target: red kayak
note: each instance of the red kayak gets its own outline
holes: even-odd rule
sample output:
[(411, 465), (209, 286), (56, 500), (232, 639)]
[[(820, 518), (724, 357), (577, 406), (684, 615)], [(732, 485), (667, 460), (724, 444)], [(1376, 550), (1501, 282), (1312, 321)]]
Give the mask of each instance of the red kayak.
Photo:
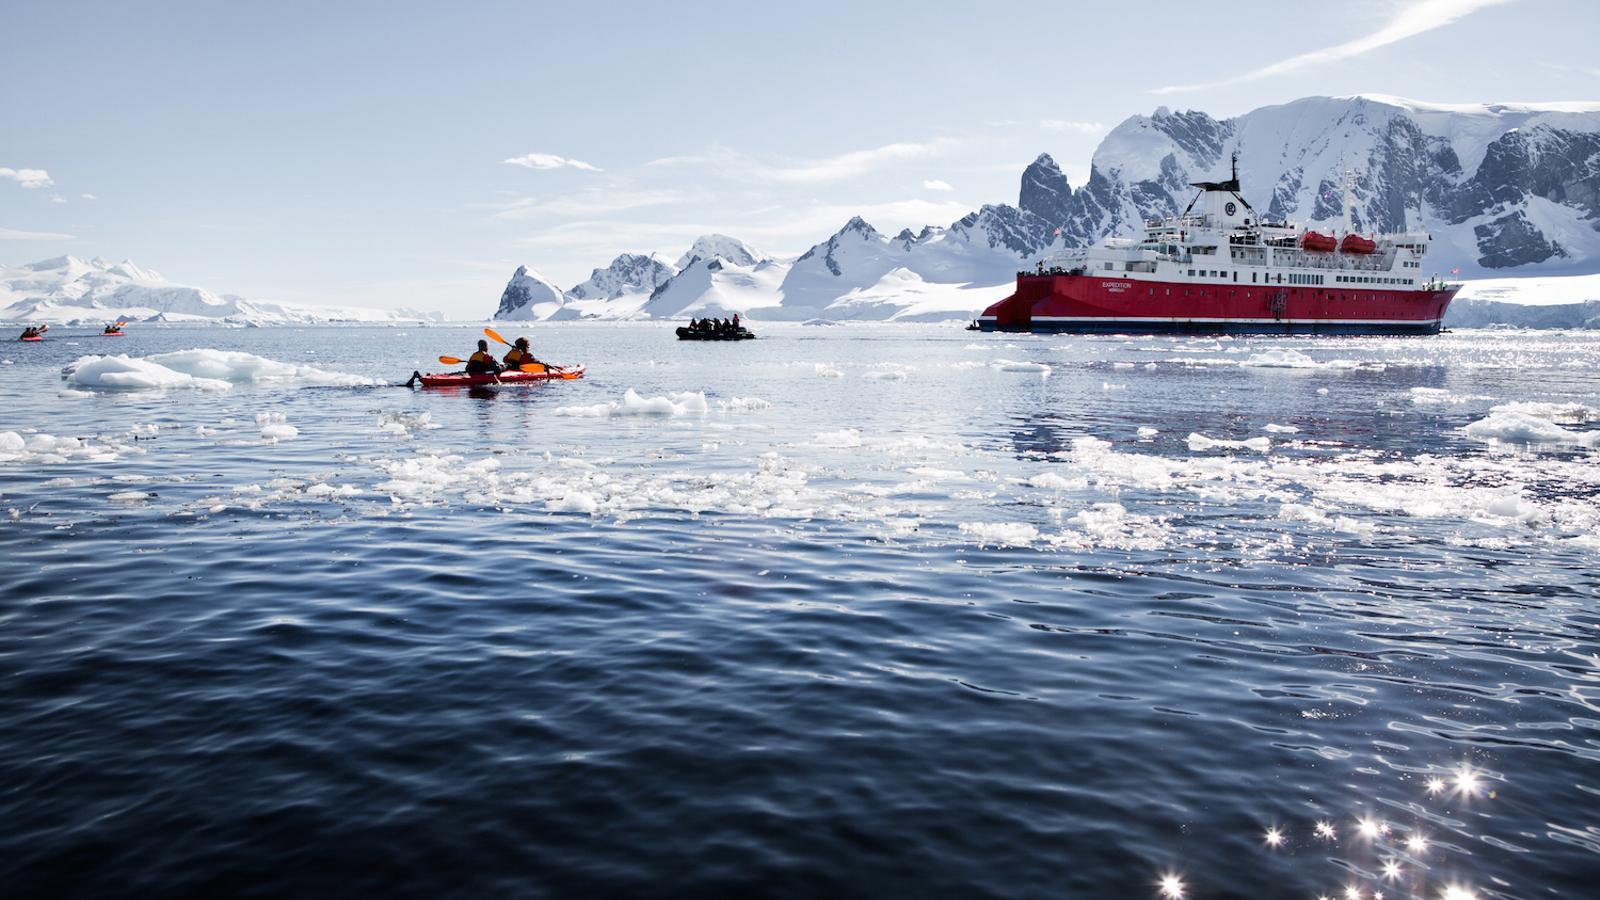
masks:
[(437, 373), (423, 374), (416, 376), (423, 387), (464, 387), (503, 384), (518, 384), (557, 380), (572, 380), (582, 378), (586, 369), (582, 365), (561, 371), (549, 371), (536, 373), (520, 372), (503, 372), (498, 375), (454, 373)]
[(27, 342), (39, 342), (43, 340), (43, 336), (32, 336), (28, 337), (23, 337), (19, 338), (20, 341)]
[(126, 333), (118, 331), (119, 332), (102, 332), (101, 336), (125, 336)]

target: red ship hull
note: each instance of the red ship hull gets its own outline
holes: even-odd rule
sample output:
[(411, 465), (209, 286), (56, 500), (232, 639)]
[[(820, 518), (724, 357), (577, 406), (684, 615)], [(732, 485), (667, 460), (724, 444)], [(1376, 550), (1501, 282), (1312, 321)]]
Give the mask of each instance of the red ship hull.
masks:
[(982, 331), (1096, 333), (1400, 334), (1437, 334), (1456, 287), (1439, 290), (1382, 290), (1363, 285), (1329, 287), (1192, 283), (1096, 277), (1088, 275), (1018, 274), (1016, 293), (986, 309), (977, 321)]

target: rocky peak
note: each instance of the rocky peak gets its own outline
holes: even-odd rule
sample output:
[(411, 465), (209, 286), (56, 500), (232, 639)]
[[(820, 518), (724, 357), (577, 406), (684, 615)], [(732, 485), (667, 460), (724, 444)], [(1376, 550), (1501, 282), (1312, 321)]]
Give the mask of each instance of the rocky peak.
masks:
[(1021, 178), (1018, 206), (1024, 211), (1029, 212), (1054, 225), (1064, 224), (1072, 214), (1071, 204), (1072, 190), (1068, 180), (1052, 157), (1047, 153), (1041, 153), (1024, 171)]

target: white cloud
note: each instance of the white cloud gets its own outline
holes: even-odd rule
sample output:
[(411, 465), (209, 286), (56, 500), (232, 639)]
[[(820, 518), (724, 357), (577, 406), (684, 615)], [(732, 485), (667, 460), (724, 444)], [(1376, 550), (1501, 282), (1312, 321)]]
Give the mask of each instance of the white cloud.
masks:
[(506, 159), (503, 163), (521, 166), (536, 170), (550, 170), (568, 167), (588, 171), (601, 171), (600, 169), (586, 162), (553, 154), (539, 153), (529, 153), (522, 156)]
[(94, 201), (99, 199), (96, 195), (89, 193), (84, 193), (80, 195), (82, 199), (90, 201)]
[(24, 188), (41, 188), (53, 185), (53, 181), (45, 170), (39, 169), (16, 169), (0, 167), (0, 179), (8, 179), (16, 181)]
[(0, 227), (0, 240), (37, 241), (57, 241), (76, 240), (75, 235), (45, 232), (34, 232)]
[(929, 179), (923, 181), (923, 187), (929, 190), (942, 191), (946, 192), (954, 190), (953, 186), (943, 180), (935, 179)]
[(1304, 68), (1358, 56), (1383, 47), (1448, 25), (1480, 9), (1514, 1), (1510, 0), (1419, 0), (1404, 7), (1377, 31), (1344, 43), (1297, 55), (1233, 77), (1210, 83), (1165, 86), (1150, 91), (1155, 94), (1181, 93), (1273, 77)]
[(589, 217), (684, 202), (685, 194), (675, 190), (593, 189), (543, 200), (530, 196), (523, 196), (477, 205), (492, 211), (489, 220), (497, 222), (521, 221), (544, 216), (574, 216)]
[(1051, 119), (1042, 119), (1038, 124), (1040, 129), (1051, 132), (1074, 132), (1087, 135), (1099, 134), (1107, 130), (1105, 123)]
[(58, 194), (50, 196), (50, 202), (58, 204), (64, 204), (68, 202), (66, 198)]
[(937, 138), (924, 142), (901, 142), (814, 159), (776, 158), (759, 158), (721, 146), (714, 146), (699, 154), (660, 158), (646, 163), (646, 167), (683, 166), (712, 168), (727, 176), (765, 183), (816, 185), (854, 178), (891, 163), (932, 157), (946, 152), (963, 142), (954, 138)]

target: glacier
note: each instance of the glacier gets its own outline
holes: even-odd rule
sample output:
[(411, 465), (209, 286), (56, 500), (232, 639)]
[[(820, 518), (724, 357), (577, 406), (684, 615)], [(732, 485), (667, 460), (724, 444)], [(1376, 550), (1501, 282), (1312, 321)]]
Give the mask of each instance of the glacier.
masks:
[(183, 323), (216, 323), (234, 325), (273, 325), (351, 323), (417, 323), (436, 320), (436, 315), (406, 310), (385, 310), (355, 307), (317, 307), (247, 299), (172, 282), (159, 273), (126, 260), (114, 264), (98, 257), (87, 260), (68, 255), (23, 265), (0, 265), (0, 321), (77, 326), (97, 326), (113, 320)]
[[(1269, 217), (1317, 223), (1341, 222), (1344, 173), (1354, 174), (1352, 224), (1358, 232), (1427, 228), (1435, 243), (1429, 259), (1468, 283), (1446, 325), (1576, 323), (1564, 327), (1594, 327), (1582, 304), (1600, 301), (1600, 282), (1580, 277), (1600, 273), (1600, 103), (1434, 104), (1372, 93), (1347, 97), (1310, 97), (1220, 120), (1202, 111), (1158, 110), (1130, 117), (1107, 134), (1095, 152), (1087, 181), (1075, 189), (1048, 152), (1023, 169), (1016, 204), (988, 204), (950, 224), (885, 236), (858, 216), (795, 258), (774, 258), (724, 234), (703, 235), (672, 264), (656, 254), (623, 253), (583, 284), (564, 292), (544, 279), (536, 295), (522, 291), (522, 266), (502, 297), (498, 318), (675, 318), (738, 313), (757, 320), (931, 320), (967, 318), (1009, 292), (1016, 272), (1053, 253), (1139, 232), (1144, 221), (1181, 212), (1194, 193), (1189, 183), (1216, 177), (1236, 151), (1246, 195)], [(1561, 297), (1567, 312), (1522, 313), (1513, 304), (1550, 302), (1550, 290)]]

